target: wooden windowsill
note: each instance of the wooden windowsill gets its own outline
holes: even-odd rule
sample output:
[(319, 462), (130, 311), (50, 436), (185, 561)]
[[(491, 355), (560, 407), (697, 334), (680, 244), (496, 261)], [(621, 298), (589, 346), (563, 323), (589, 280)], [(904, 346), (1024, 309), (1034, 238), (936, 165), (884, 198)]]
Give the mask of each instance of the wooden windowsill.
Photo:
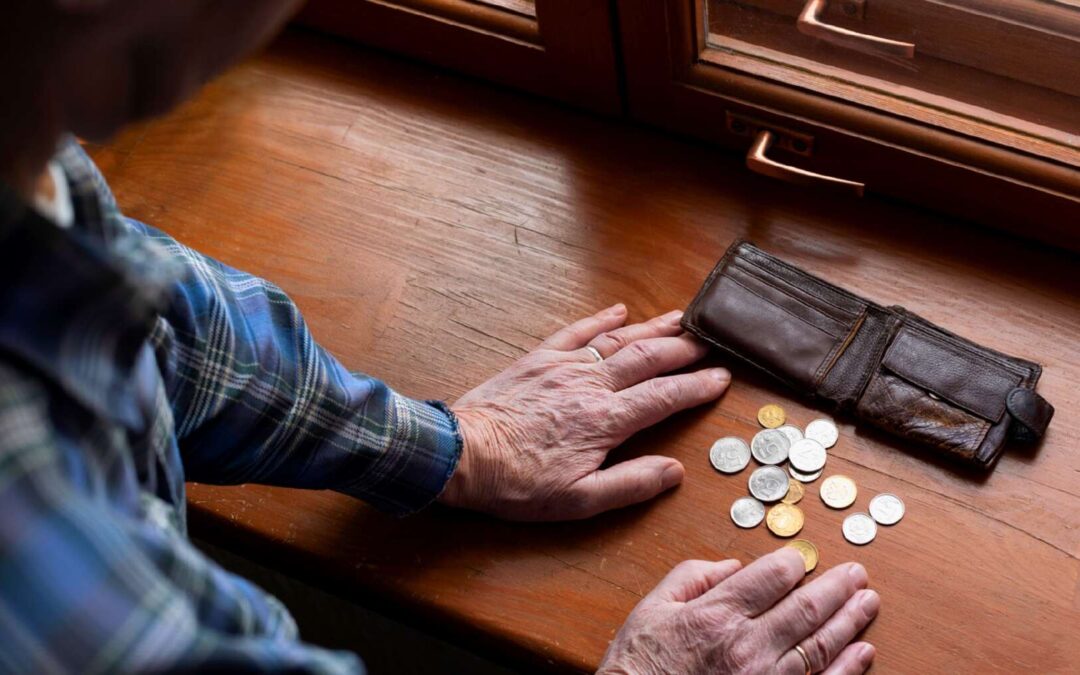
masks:
[[(179, 111), (94, 150), (127, 215), (154, 224), (202, 251), (278, 283), (297, 300), (317, 337), (349, 367), (377, 375), (412, 397), (453, 399), (520, 356), (565, 322), (621, 300), (636, 320), (686, 305), (729, 241), (740, 235), (816, 274), (886, 304), (899, 304), (978, 342), (1044, 364), (1040, 390), (1059, 410), (1041, 449), (1010, 451), (990, 476), (973, 476), (845, 419), (827, 470), (855, 477), (863, 496), (893, 490), (908, 503), (908, 516), (867, 547), (854, 548), (840, 538), (841, 513), (823, 508), (813, 485), (806, 495), (807, 536), (822, 550), (822, 570), (851, 558), (865, 563), (885, 607), (865, 637), (877, 645), (879, 672), (1054, 671), (1080, 663), (1074, 632), (1079, 617), (1080, 427), (1076, 384), (1080, 378), (1080, 283), (1075, 255), (875, 198), (859, 201), (814, 193), (749, 174), (737, 157), (296, 31), (214, 83)], [(745, 477), (721, 477), (710, 468), (706, 453), (714, 438), (755, 432), (754, 412), (765, 402), (779, 402), (802, 424), (818, 413), (801, 399), (740, 364), (731, 364), (736, 382), (720, 404), (683, 414), (628, 442), (616, 457), (659, 452), (679, 457), (688, 469), (684, 485), (653, 503), (579, 523), (523, 526), (435, 507), (405, 520), (390, 519), (343, 495), (252, 486), (189, 485), (192, 528), (199, 536), (348, 598), (371, 602), (481, 650), (544, 668), (593, 669), (630, 608), (675, 564), (686, 558), (754, 558), (781, 544), (764, 529), (737, 531), (726, 516), (732, 500), (745, 493)]]

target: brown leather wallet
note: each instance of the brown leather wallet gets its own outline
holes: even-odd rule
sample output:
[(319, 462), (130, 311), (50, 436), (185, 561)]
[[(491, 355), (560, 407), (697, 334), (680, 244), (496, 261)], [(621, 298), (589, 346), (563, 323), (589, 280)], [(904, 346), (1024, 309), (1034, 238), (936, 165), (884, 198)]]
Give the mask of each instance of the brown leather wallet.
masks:
[(990, 350), (938, 327), (899, 306), (884, 307), (829, 284), (740, 240), (733, 243), (709, 276), (683, 316), (683, 329), (775, 376), (805, 394), (828, 403), (890, 433), (937, 448), (965, 462), (987, 468), (994, 464), (1009, 438), (1030, 443), (1043, 436), (1055, 409), (1034, 390), (1042, 370), (1038, 364)]

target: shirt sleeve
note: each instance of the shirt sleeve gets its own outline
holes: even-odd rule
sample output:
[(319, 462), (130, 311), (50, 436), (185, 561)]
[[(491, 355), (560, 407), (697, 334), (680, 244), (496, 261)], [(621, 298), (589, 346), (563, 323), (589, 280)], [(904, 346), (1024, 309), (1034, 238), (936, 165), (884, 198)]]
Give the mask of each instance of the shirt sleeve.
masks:
[[(99, 489), (102, 480), (72, 437), (57, 434), (49, 414), (50, 404), (46, 391), (0, 366), (0, 672), (237, 672), (362, 673), (362, 666), (355, 656), (299, 643), (295, 624), (280, 605), (251, 584), (207, 561), (184, 537), (117, 509)], [(100, 430), (72, 424), (90, 436)]]
[(170, 306), (151, 336), (165, 379), (187, 479), (218, 484), (249, 482), (296, 487), (333, 489), (362, 499), (385, 511), (404, 515), (428, 505), (441, 492), (456, 467), (463, 445), (455, 416), (443, 402), (414, 400), (399, 394), (378, 379), (349, 371), (315, 342), (295, 305), (279, 287), (202, 255), (149, 226), (129, 220), (132, 227), (156, 241), (172, 259), (180, 262), (186, 273), (173, 289)]

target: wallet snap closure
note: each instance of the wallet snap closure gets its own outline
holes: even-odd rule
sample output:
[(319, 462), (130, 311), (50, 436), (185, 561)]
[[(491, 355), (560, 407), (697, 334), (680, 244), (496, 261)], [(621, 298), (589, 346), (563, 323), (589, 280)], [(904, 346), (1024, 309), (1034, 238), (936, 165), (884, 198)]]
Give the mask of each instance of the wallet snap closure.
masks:
[(1032, 390), (1018, 387), (1013, 389), (1008, 395), (1006, 401), (1007, 411), (1017, 424), (1011, 425), (1010, 432), (1013, 437), (1021, 441), (1032, 442), (1042, 437), (1054, 414), (1054, 407), (1041, 396)]

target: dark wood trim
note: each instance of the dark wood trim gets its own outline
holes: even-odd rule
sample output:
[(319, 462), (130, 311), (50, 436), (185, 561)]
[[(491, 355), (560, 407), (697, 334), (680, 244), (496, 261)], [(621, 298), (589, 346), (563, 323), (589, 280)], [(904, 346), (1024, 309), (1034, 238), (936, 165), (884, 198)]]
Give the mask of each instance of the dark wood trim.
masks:
[(601, 113), (618, 114), (622, 109), (613, 37), (613, 25), (610, 0), (535, 0), (536, 19), (500, 7), (461, 0), (311, 0), (298, 18), (299, 23), (382, 49), (401, 53), (469, 74), (572, 103)]
[(727, 111), (749, 115), (815, 135), (815, 156), (807, 161), (791, 162), (812, 170), (866, 182), (869, 192), (898, 197), (953, 214), (1080, 250), (1080, 172), (1064, 165), (842, 101), (720, 68), (700, 59), (705, 47), (704, 24), (698, 18), (705, 0), (666, 0), (649, 3), (620, 0), (619, 10), (630, 113), (636, 118), (745, 152), (749, 140), (728, 133), (722, 122)]

